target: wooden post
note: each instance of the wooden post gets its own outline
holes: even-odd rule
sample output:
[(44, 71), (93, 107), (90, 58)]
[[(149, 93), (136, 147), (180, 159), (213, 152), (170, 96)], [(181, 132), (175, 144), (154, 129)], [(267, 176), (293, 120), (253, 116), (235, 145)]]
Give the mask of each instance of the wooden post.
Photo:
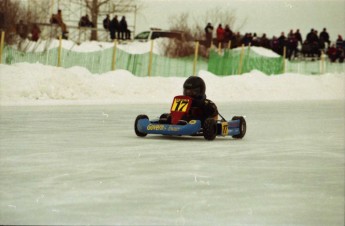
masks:
[(149, 78), (151, 75), (152, 67), (153, 53), (153, 40), (151, 40), (151, 44), (150, 49), (149, 58), (148, 73)]
[(196, 68), (198, 56), (199, 43), (197, 40), (195, 43), (195, 54), (194, 58), (193, 71), (193, 75), (196, 76)]
[(284, 46), (283, 53), (283, 73), (285, 73), (286, 69), (286, 46)]
[(112, 67), (113, 72), (116, 68), (116, 57), (117, 45), (117, 41), (115, 38), (114, 43), (113, 51), (112, 66)]
[(3, 51), (4, 41), (5, 33), (3, 30), (1, 33), (0, 49), (0, 64), (2, 64), (2, 57)]
[(320, 59), (321, 57), (320, 64), (320, 74), (323, 74), (324, 72), (324, 54), (323, 50), (321, 50), (321, 54)]
[(240, 56), (240, 60), (238, 70), (238, 71), (239, 76), (242, 72), (242, 64), (244, 52), (244, 44), (242, 44), (242, 48)]
[(230, 49), (231, 47), (231, 39), (228, 43), (228, 47), (226, 48)]
[(58, 65), (56, 66), (60, 67), (61, 65), (61, 57), (62, 43), (62, 37), (63, 36), (59, 35), (59, 41), (58, 56)]
[(218, 48), (218, 54), (221, 54), (221, 47), (222, 43), (220, 42), (219, 41)]

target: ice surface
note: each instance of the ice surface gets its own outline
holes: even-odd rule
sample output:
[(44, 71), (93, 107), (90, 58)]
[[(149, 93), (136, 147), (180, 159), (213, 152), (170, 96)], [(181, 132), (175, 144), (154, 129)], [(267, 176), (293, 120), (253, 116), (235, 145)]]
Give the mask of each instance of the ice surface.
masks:
[(136, 137), (133, 127), (135, 117), (142, 112), (153, 118), (168, 110), (171, 104), (125, 104), (90, 106), (1, 106), (0, 111), (0, 184), (0, 224), (59, 225), (264, 225), (344, 225), (344, 133), (345, 113), (343, 101), (307, 101), (291, 102), (267, 102), (219, 103), (218, 107), (223, 116), (230, 118), (234, 115), (246, 115), (248, 128), (245, 139), (218, 138), (210, 143), (201, 137), (171, 137), (154, 135), (143, 138)]

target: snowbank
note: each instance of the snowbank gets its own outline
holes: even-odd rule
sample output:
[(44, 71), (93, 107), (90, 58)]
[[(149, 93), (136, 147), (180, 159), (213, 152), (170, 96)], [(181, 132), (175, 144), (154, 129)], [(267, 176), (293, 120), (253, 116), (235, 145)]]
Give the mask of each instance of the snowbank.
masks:
[[(182, 93), (182, 86), (185, 78), (175, 77), (137, 77), (127, 71), (119, 70), (102, 74), (93, 74), (81, 67), (73, 67), (68, 69), (38, 64), (19, 63), (12, 65), (0, 65), (0, 105), (33, 105), (66, 104), (101, 104), (124, 103), (170, 103), (173, 97)], [(207, 97), (217, 102), (248, 101), (323, 100), (345, 100), (345, 73), (339, 74), (329, 74), (317, 76), (294, 74), (285, 74), (274, 76), (268, 76), (258, 71), (254, 71), (240, 76), (234, 76), (218, 77), (206, 71), (199, 71), (199, 75), (204, 79), (207, 85)]]

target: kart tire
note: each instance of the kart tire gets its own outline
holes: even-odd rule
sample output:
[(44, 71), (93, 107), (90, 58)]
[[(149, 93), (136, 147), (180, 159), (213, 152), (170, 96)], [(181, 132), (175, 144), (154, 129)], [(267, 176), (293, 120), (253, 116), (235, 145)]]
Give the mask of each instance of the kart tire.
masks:
[(144, 115), (138, 115), (135, 120), (134, 127), (136, 135), (140, 137), (144, 137), (148, 134), (147, 133), (143, 133), (139, 131), (137, 127), (138, 121), (138, 120), (143, 119), (148, 119), (148, 116)]
[(211, 118), (207, 118), (204, 123), (203, 130), (203, 135), (206, 140), (214, 140), (217, 134), (217, 123), (215, 119)]
[(239, 126), (240, 130), (240, 134), (236, 135), (233, 135), (232, 137), (237, 139), (241, 139), (245, 136), (246, 132), (246, 122), (244, 118), (245, 117), (239, 116), (235, 116), (231, 119), (234, 120), (240, 120), (240, 124)]

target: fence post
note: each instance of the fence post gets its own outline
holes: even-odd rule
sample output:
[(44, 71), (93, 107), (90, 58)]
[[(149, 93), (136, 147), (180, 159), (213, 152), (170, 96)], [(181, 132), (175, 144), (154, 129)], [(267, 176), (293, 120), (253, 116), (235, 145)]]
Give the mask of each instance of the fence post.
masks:
[(0, 51), (0, 64), (2, 64), (2, 57), (3, 51), (4, 41), (5, 33), (3, 30), (1, 33)]
[(195, 43), (195, 53), (194, 58), (193, 71), (193, 75), (196, 76), (196, 68), (198, 55), (199, 43), (197, 40)]
[(115, 38), (114, 43), (113, 51), (112, 66), (112, 67), (113, 72), (116, 68), (116, 57), (117, 45), (117, 41)]
[(324, 72), (324, 61), (325, 63), (324, 58), (324, 54), (323, 50), (321, 50), (321, 54), (320, 59), (321, 57), (320, 64), (320, 74), (323, 74)]
[(228, 43), (228, 49), (231, 49), (231, 39)]
[(149, 77), (151, 76), (152, 66), (153, 51), (153, 40), (151, 40), (151, 44), (150, 48), (149, 59), (148, 71), (148, 75)]
[(222, 43), (220, 42), (219, 41), (218, 48), (218, 53), (220, 56), (221, 52), (221, 47)]
[(286, 46), (284, 46), (283, 53), (283, 73), (285, 73), (286, 69)]
[(58, 56), (58, 65), (56, 66), (60, 67), (61, 65), (61, 57), (62, 43), (62, 37), (63, 36), (59, 35), (59, 41)]
[(242, 71), (242, 64), (244, 52), (244, 44), (242, 44), (242, 48), (241, 52), (239, 65), (238, 70), (238, 74), (240, 75)]

